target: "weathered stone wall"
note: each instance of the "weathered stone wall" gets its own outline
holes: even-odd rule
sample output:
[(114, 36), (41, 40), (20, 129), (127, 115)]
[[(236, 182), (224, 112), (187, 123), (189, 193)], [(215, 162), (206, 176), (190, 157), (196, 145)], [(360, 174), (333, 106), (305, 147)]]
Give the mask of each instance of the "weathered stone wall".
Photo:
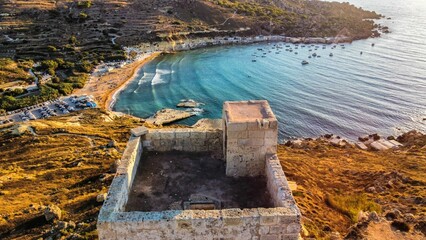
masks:
[(265, 174), (265, 160), (268, 155), (275, 154), (277, 150), (278, 127), (276, 119), (266, 101), (251, 101), (243, 102), (232, 102), (232, 104), (239, 104), (244, 105), (255, 104), (259, 103), (260, 107), (259, 111), (271, 111), (268, 113), (270, 117), (262, 119), (248, 119), (245, 121), (232, 121), (232, 112), (228, 111), (229, 105), (228, 107), (226, 102), (223, 109), (223, 120), (225, 144), (226, 168), (226, 175), (235, 177), (246, 176), (256, 176)]
[(267, 187), (272, 199), (273, 205), (276, 207), (284, 207), (295, 206), (296, 204), (293, 197), (283, 170), (282, 169), (279, 159), (276, 154), (274, 154), (266, 159), (266, 165), (265, 169), (267, 181)]
[(143, 239), (147, 240), (174, 239), (196, 239), (205, 240), (216, 239), (243, 240), (254, 239), (259, 240), (274, 239), (298, 239), (300, 228), (298, 212), (298, 208), (255, 208), (253, 209), (236, 209), (210, 210), (206, 211), (202, 210), (168, 211), (158, 212), (126, 212), (114, 213), (112, 220), (98, 223), (98, 230), (100, 239)]
[(104, 203), (100, 211), (98, 219), (104, 220), (113, 219), (112, 214), (116, 212), (124, 211), (125, 204), (127, 203), (128, 198), (130, 189), (132, 185), (141, 156), (143, 151), (142, 147), (141, 138), (132, 136), (129, 140), (126, 147), (121, 159), (118, 163), (117, 172), (110, 186), (106, 201)]
[(266, 160), (265, 167), (268, 186), (275, 208), (232, 209), (214, 210), (188, 210), (153, 212), (123, 212), (142, 151), (141, 137), (131, 137), (118, 167), (117, 174), (112, 183), (107, 198), (99, 214), (97, 228), (100, 239), (144, 239), (148, 240), (165, 239), (198, 239), (202, 240), (219, 239), (254, 239), (258, 240), (275, 239), (298, 239), (300, 228), (300, 212), (295, 203), (291, 194), (278, 158), (274, 155)]
[(157, 151), (162, 152), (171, 151), (202, 152), (217, 152), (220, 156), (222, 153), (223, 144), (222, 137), (222, 130), (210, 130), (187, 128), (172, 128), (168, 129), (151, 129), (142, 137), (143, 141), (143, 147), (150, 151)]

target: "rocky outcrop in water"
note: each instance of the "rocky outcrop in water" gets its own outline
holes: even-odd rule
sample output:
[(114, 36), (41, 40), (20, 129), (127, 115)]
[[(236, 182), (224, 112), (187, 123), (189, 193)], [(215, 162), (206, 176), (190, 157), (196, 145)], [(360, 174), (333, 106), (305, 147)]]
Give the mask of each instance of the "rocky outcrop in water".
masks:
[(157, 112), (154, 116), (147, 119), (145, 123), (156, 126), (161, 126), (165, 124), (171, 123), (179, 120), (188, 118), (195, 115), (195, 113), (173, 109), (162, 109)]

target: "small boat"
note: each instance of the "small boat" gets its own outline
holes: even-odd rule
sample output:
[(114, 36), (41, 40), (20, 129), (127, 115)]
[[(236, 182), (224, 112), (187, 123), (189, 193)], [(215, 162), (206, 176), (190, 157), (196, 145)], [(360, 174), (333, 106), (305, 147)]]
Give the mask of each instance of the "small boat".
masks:
[(301, 63), (302, 65), (306, 65), (310, 63), (305, 60), (304, 59)]
[(257, 61), (253, 59), (252, 62), (256, 62)]
[(330, 53), (329, 56), (332, 57), (333, 57), (333, 53)]

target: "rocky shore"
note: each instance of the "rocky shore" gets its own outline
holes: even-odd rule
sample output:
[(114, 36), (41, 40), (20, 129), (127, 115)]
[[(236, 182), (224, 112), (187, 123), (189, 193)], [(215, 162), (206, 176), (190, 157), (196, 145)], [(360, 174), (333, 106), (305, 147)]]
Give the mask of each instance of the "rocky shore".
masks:
[(178, 121), (178, 120), (185, 119), (187, 118), (195, 115), (195, 113), (184, 111), (172, 109), (164, 109), (157, 111), (157, 113), (153, 116), (147, 119), (146, 120), (146, 124), (156, 126), (162, 126), (162, 125)]
[(297, 44), (326, 44), (349, 43), (355, 40), (351, 37), (346, 36), (324, 37), (293, 37), (282, 35), (269, 35), (267, 36), (260, 35), (256, 36), (225, 36), (206, 38), (186, 39), (175, 42), (176, 41), (166, 42), (159, 42), (154, 45), (148, 44), (142, 44), (124, 48), (128, 52), (136, 52), (138, 55), (146, 53), (158, 51), (163, 52), (169, 52), (184, 51), (208, 47), (228, 45), (249, 44), (267, 42), (281, 42)]
[(333, 134), (326, 134), (319, 137), (315, 139), (311, 138), (300, 138), (286, 141), (284, 145), (287, 146), (297, 148), (304, 148), (309, 146), (311, 141), (319, 140), (320, 141), (326, 142), (333, 146), (338, 147), (355, 147), (361, 150), (370, 151), (383, 151), (393, 149), (397, 149), (405, 145), (402, 143), (410, 142), (414, 139), (417, 139), (423, 135), (422, 133), (415, 130), (412, 130), (397, 137), (391, 136), (383, 137), (376, 133), (362, 136), (358, 138), (359, 141), (354, 142)]

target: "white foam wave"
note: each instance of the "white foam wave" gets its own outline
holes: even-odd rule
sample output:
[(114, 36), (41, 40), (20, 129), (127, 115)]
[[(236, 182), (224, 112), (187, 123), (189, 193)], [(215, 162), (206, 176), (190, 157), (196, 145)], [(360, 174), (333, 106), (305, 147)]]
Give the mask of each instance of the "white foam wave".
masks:
[(188, 109), (185, 111), (192, 113), (196, 115), (201, 115), (204, 111), (204, 109), (200, 108), (190, 108), (192, 109)]
[(142, 85), (143, 83), (151, 81), (155, 75), (155, 73), (152, 73), (144, 72), (143, 76), (139, 79), (138, 85)]
[(154, 85), (165, 83), (167, 83), (167, 78), (163, 77), (166, 75), (172, 74), (173, 72), (174, 71), (163, 69), (156, 69), (156, 72), (153, 78), (152, 79), (151, 84)]

